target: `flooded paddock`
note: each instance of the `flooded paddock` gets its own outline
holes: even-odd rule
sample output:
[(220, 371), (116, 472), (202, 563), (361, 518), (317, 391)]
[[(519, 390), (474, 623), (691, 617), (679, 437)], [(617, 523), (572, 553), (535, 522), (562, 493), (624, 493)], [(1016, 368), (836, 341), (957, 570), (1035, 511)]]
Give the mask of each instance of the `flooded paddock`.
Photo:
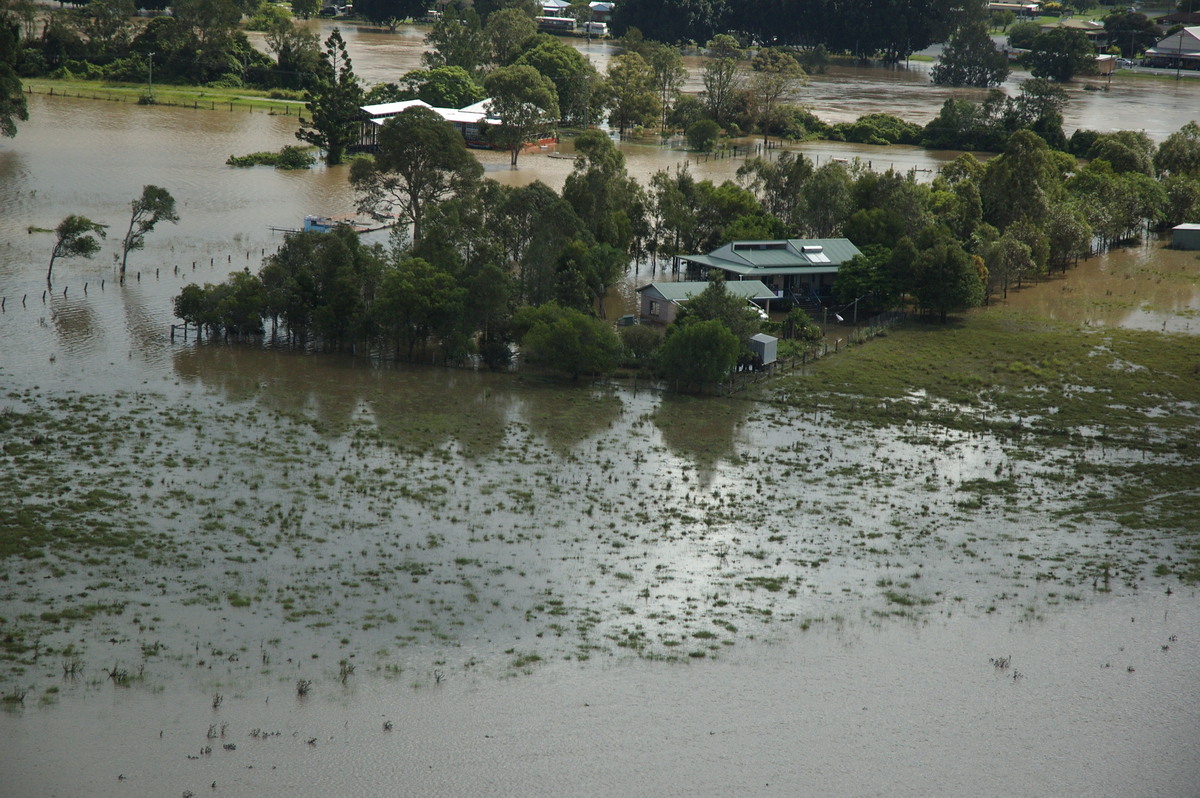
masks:
[[(344, 168), (295, 173), (224, 167), (226, 157), (290, 143), (295, 118), (34, 97), (18, 138), (0, 141), (0, 460), (4, 511), (44, 519), (35, 547), (0, 560), (2, 775), (5, 795), (326, 794), (589, 794), (1186, 795), (1200, 782), (1197, 590), (1155, 572), (1175, 562), (1188, 531), (1129, 510), (1121, 470), (1178, 464), (1173, 454), (1108, 445), (1093, 435), (1066, 436), (1057, 446), (953, 429), (922, 409), (900, 427), (874, 428), (825, 412), (737, 400), (694, 400), (626, 386), (594, 386), (170, 338), (171, 300), (188, 282), (219, 282), (233, 269), (254, 268), (282, 241), (268, 226), (296, 226), (305, 214), (353, 210)], [(1007, 299), (1042, 315), (1107, 326), (1193, 331), (1197, 300), (1192, 259), (1149, 245), (1099, 258)], [(160, 226), (131, 258), (126, 287), (115, 286), (114, 247), (131, 201), (148, 182), (168, 188), (180, 202), (180, 224)], [(43, 298), (51, 237), (30, 227), (51, 227), (72, 212), (113, 226), (97, 259), (59, 261), (53, 290)], [(562, 185), (571, 160), (530, 153), (513, 172), (502, 154), (480, 154), (491, 177)], [(643, 178), (688, 156), (657, 147), (625, 144), (631, 172)], [(905, 148), (869, 148), (869, 158), (932, 165), (947, 155)], [(698, 177), (732, 176), (737, 159), (691, 163)], [(853, 158), (854, 147), (812, 143), (813, 154)], [(386, 64), (396, 35), (360, 62)]]

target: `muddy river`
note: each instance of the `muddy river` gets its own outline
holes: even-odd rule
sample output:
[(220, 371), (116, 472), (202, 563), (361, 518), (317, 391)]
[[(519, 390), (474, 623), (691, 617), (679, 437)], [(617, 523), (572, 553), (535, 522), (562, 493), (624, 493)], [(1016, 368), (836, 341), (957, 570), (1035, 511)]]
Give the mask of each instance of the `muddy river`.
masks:
[[(35, 97), (17, 139), (0, 141), (0, 466), (6, 519), (26, 511), (46, 521), (44, 556), (11, 552), (0, 564), (0, 770), (4, 796), (524, 794), (1191, 795), (1200, 781), (1200, 606), (1195, 589), (1154, 575), (1176, 552), (1171, 541), (1094, 509), (1075, 464), (1136, 461), (1149, 455), (1076, 441), (1034, 453), (1006, 440), (919, 423), (892, 431), (741, 401), (694, 401), (624, 386), (565, 386), (528, 379), (170, 339), (171, 300), (188, 281), (214, 282), (258, 262), (306, 213), (348, 213), (354, 206), (342, 168), (296, 173), (225, 168), (224, 158), (290, 142), (293, 119)], [(1199, 303), (1189, 261), (1155, 243), (1094, 259), (1061, 279), (1010, 294), (1008, 301), (1083, 324), (1194, 331)], [(114, 239), (143, 184), (165, 185), (180, 201), (180, 224), (162, 226), (131, 259), (128, 285), (115, 287), (112, 239), (96, 259), (59, 261), (53, 294), (43, 296), (50, 227), (70, 212), (108, 223)], [(810, 89), (840, 96), (849, 117), (919, 91), (911, 73), (867, 70), (815, 79)], [(410, 34), (354, 33), (349, 38), (359, 74), (379, 79), (418, 52)], [(563, 182), (571, 161), (533, 154), (511, 172), (502, 156), (480, 155), (496, 180)], [(641, 177), (688, 156), (661, 147), (626, 145), (631, 171)], [(905, 148), (866, 148), (866, 159), (931, 169), (948, 155)], [(737, 161), (693, 163), (699, 176), (730, 177)], [(845, 158), (857, 148), (814, 144), (813, 153)], [(1108, 117), (1081, 101), (1077, 110), (1091, 127)], [(1137, 84), (1163, 100), (1182, 85)], [(1120, 127), (1151, 125), (1136, 107)], [(1183, 124), (1163, 116), (1156, 137)]]

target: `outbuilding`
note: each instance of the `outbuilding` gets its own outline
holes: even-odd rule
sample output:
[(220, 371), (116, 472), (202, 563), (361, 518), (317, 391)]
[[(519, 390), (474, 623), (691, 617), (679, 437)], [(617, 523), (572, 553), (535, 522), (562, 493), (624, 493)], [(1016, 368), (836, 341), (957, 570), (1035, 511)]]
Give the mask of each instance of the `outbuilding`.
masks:
[(777, 360), (777, 346), (778, 338), (762, 333), (751, 336), (749, 343), (750, 349), (757, 360), (756, 365), (761, 366), (765, 366), (770, 365)]
[(1172, 228), (1172, 247), (1185, 250), (1200, 250), (1200, 223), (1187, 223), (1180, 224)]
[[(640, 316), (643, 321), (651, 323), (668, 324), (675, 320), (681, 306), (694, 296), (700, 294), (711, 284), (707, 281), (680, 281), (678, 282), (654, 282), (638, 289)], [(740, 280), (725, 282), (726, 289), (731, 295), (744, 298), (762, 312), (757, 303), (765, 303), (776, 297), (775, 293), (759, 280)]]

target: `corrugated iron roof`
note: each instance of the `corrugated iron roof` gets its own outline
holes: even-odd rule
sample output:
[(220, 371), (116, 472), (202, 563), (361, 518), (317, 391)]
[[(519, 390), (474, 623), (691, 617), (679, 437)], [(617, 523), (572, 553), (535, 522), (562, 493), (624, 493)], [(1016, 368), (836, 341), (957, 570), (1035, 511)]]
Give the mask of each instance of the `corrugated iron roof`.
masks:
[[(642, 292), (651, 289), (665, 300), (673, 302), (683, 302), (700, 293), (711, 284), (706, 281), (680, 281), (676, 282), (654, 282), (636, 290)], [(748, 299), (762, 299), (775, 298), (775, 293), (759, 280), (730, 280), (725, 282), (726, 289), (731, 295)]]
[(847, 238), (832, 239), (791, 239), (776, 241), (734, 241), (719, 248), (706, 255), (686, 255), (681, 257), (690, 262), (745, 276), (763, 276), (781, 274), (798, 274), (818, 272), (836, 272), (838, 266), (861, 253)]

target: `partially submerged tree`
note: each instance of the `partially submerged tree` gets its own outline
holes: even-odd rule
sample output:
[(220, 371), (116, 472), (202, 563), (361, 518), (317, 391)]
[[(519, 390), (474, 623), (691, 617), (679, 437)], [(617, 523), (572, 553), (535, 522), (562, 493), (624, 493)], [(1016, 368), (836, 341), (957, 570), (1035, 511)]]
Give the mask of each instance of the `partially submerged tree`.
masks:
[(132, 250), (141, 250), (144, 246), (145, 236), (154, 229), (159, 221), (177, 222), (179, 217), (176, 211), (175, 199), (166, 189), (152, 185), (145, 185), (141, 197), (130, 202), (132, 210), (129, 227), (122, 243), (122, 256), (119, 273), (120, 282), (124, 283), (128, 253)]
[(732, 371), (742, 353), (742, 345), (725, 324), (718, 320), (699, 321), (670, 331), (658, 352), (660, 370), (667, 379), (687, 385), (702, 385), (721, 381)]
[(607, 75), (607, 97), (610, 110), (609, 125), (617, 127), (619, 136), (623, 138), (627, 129), (645, 126), (660, 118), (660, 105), (657, 91), (654, 85), (654, 70), (638, 53), (627, 53), (611, 59)]
[(770, 127), (779, 104), (791, 99), (798, 88), (805, 83), (807, 76), (803, 69), (792, 56), (781, 51), (768, 49), (760, 52), (752, 61), (753, 75), (749, 81), (748, 91), (750, 104), (754, 108), (763, 136), (764, 150), (767, 146)]
[(985, 22), (975, 21), (964, 25), (951, 37), (937, 63), (931, 70), (932, 82), (939, 85), (985, 87), (997, 86), (1005, 80), (1009, 72), (1007, 55), (996, 47)]
[(701, 96), (709, 115), (719, 124), (724, 124), (731, 115), (736, 95), (740, 91), (742, 82), (738, 69), (738, 63), (742, 56), (742, 52), (736, 40), (726, 34), (719, 34), (707, 43), (708, 55), (702, 68), (704, 89)]
[(623, 346), (610, 324), (571, 308), (564, 308), (552, 302), (536, 307), (525, 307), (513, 319), (513, 329), (520, 339), (523, 355), (527, 360), (570, 375), (573, 380), (584, 374), (606, 374), (616, 367)]
[(327, 40), (319, 77), (309, 91), (307, 106), (311, 119), (296, 132), (296, 137), (325, 149), (327, 165), (341, 164), (347, 149), (357, 138), (359, 127), (359, 108), (364, 104), (364, 93), (352, 68), (352, 64), (339, 30), (335, 27)]
[(489, 114), (499, 119), (500, 124), (488, 130), (489, 138), (511, 152), (511, 166), (515, 167), (521, 150), (525, 144), (549, 134), (560, 114), (556, 89), (552, 81), (527, 65), (513, 65), (496, 69), (485, 78), (484, 85), (490, 98), (487, 107)]
[(455, 128), (430, 109), (418, 106), (410, 108), (387, 121), (379, 132), (379, 152), (372, 158), (355, 159), (351, 167), (350, 183), (359, 194), (358, 207), (361, 212), (397, 216), (413, 225), (413, 242), (420, 243), (422, 233), (422, 221), (426, 205), (474, 190), (483, 172), (479, 162), (468, 152), (462, 137)]
[(1031, 51), (1026, 58), (1034, 77), (1046, 78), (1059, 82), (1069, 82), (1075, 75), (1094, 70), (1094, 58), (1095, 52), (1092, 44), (1081, 31), (1059, 28), (1055, 28), (1037, 35), (1033, 41)]
[(51, 285), (53, 268), (56, 260), (60, 258), (82, 257), (91, 258), (101, 247), (95, 236), (106, 238), (105, 226), (82, 216), (72, 214), (64, 218), (55, 229), (56, 237), (47, 273), (47, 285)]
[(650, 50), (648, 60), (654, 74), (653, 83), (659, 99), (661, 115), (660, 124), (660, 134), (665, 135), (668, 117), (687, 77), (687, 71), (683, 65), (682, 55), (677, 47), (655, 43)]

